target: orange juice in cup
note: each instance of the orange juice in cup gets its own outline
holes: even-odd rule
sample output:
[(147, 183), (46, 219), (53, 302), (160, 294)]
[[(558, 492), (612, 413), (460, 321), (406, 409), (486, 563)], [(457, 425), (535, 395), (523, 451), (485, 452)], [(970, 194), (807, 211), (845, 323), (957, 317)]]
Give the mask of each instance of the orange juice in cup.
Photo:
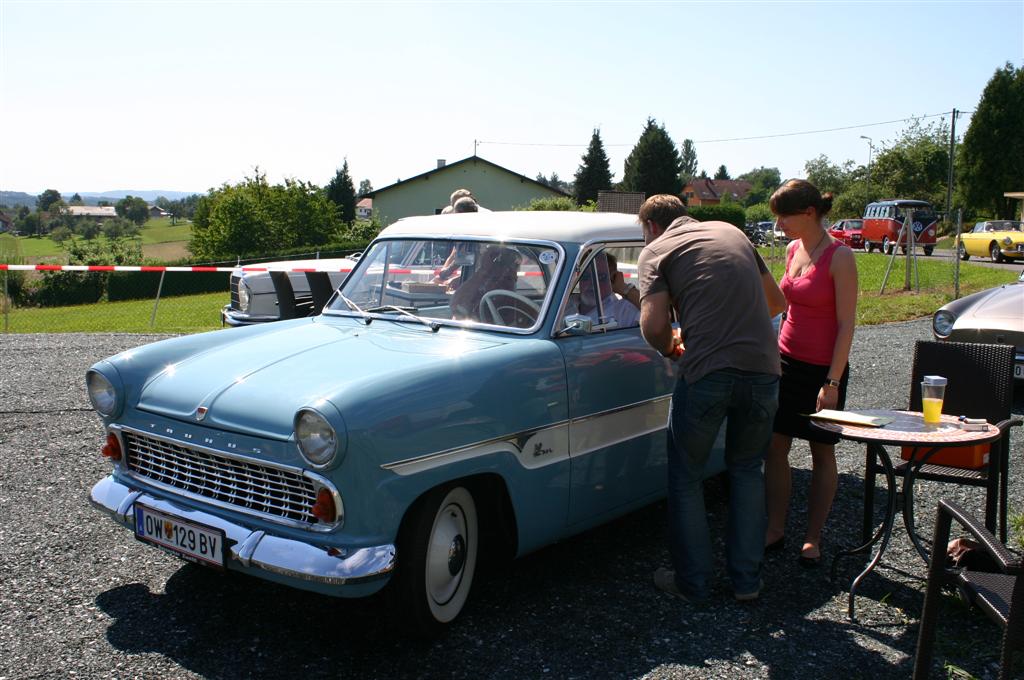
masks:
[(937, 424), (941, 422), (941, 415), (945, 388), (947, 383), (947, 379), (941, 376), (936, 376), (924, 376), (921, 386), (922, 405), (923, 417), (924, 422), (930, 424)]

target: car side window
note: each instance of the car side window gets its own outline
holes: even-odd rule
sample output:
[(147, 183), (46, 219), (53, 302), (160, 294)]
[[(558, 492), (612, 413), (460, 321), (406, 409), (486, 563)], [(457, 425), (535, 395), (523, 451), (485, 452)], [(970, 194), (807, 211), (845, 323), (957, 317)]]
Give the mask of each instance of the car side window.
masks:
[[(566, 327), (566, 319), (574, 314), (590, 317), (592, 333), (635, 327), (639, 326), (639, 294), (632, 289), (636, 287), (637, 277), (636, 261), (642, 247), (638, 244), (634, 246), (621, 246), (617, 244), (601, 247), (582, 272), (569, 294), (560, 326)], [(627, 293), (621, 296), (616, 290)]]

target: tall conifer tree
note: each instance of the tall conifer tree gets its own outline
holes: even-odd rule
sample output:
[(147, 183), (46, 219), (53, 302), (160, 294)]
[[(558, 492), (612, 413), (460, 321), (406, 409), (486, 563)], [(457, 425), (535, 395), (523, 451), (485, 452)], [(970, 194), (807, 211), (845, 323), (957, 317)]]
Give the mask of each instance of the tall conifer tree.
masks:
[(341, 169), (337, 171), (334, 177), (325, 189), (326, 195), (338, 208), (339, 215), (344, 223), (349, 224), (355, 220), (355, 206), (356, 202), (354, 185), (349, 170), (346, 158)]
[(648, 196), (656, 194), (669, 194), (678, 195), (683, 187), (679, 177), (680, 169), (680, 158), (676, 146), (663, 126), (659, 126), (653, 118), (649, 118), (637, 143), (626, 159), (622, 184), (623, 190), (644, 192)]
[(574, 181), (574, 197), (578, 205), (582, 205), (589, 201), (597, 201), (598, 191), (610, 189), (612, 184), (612, 177), (609, 161), (604, 149), (599, 130), (595, 128), (587, 151), (582, 158), (582, 162), (575, 174)]

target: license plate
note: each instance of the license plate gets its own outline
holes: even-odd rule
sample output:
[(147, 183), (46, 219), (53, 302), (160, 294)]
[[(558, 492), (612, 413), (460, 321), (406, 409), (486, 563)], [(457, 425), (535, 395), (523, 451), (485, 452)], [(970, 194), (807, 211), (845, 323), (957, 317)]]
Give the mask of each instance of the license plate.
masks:
[(1014, 378), (1020, 379), (1024, 379), (1024, 363), (1016, 363), (1014, 367)]
[(136, 503), (135, 508), (135, 533), (137, 538), (165, 549), (185, 559), (223, 569), (225, 535), (223, 531), (177, 518)]

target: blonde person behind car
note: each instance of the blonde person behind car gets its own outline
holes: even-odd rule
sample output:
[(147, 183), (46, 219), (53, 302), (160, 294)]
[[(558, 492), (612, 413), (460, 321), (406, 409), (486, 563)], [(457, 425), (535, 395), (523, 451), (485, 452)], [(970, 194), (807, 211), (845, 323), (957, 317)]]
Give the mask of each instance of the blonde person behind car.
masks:
[(779, 285), (789, 307), (778, 338), (782, 370), (772, 444), (766, 462), (766, 494), (768, 522), (765, 538), (766, 552), (784, 548), (786, 519), (791, 492), (791, 470), (788, 459), (793, 437), (808, 440), (812, 456), (812, 471), (808, 503), (807, 527), (798, 562), (805, 567), (817, 567), (820, 561), (821, 534), (834, 498), (838, 480), (834, 446), (839, 437), (813, 428), (805, 415), (823, 409), (843, 409), (849, 375), (848, 359), (854, 332), (857, 292), (857, 270), (852, 250), (829, 236), (823, 222), (832, 205), (832, 194), (822, 195), (815, 186), (804, 180), (789, 180), (770, 197), (770, 207), (790, 243), (787, 249), (786, 271)]

